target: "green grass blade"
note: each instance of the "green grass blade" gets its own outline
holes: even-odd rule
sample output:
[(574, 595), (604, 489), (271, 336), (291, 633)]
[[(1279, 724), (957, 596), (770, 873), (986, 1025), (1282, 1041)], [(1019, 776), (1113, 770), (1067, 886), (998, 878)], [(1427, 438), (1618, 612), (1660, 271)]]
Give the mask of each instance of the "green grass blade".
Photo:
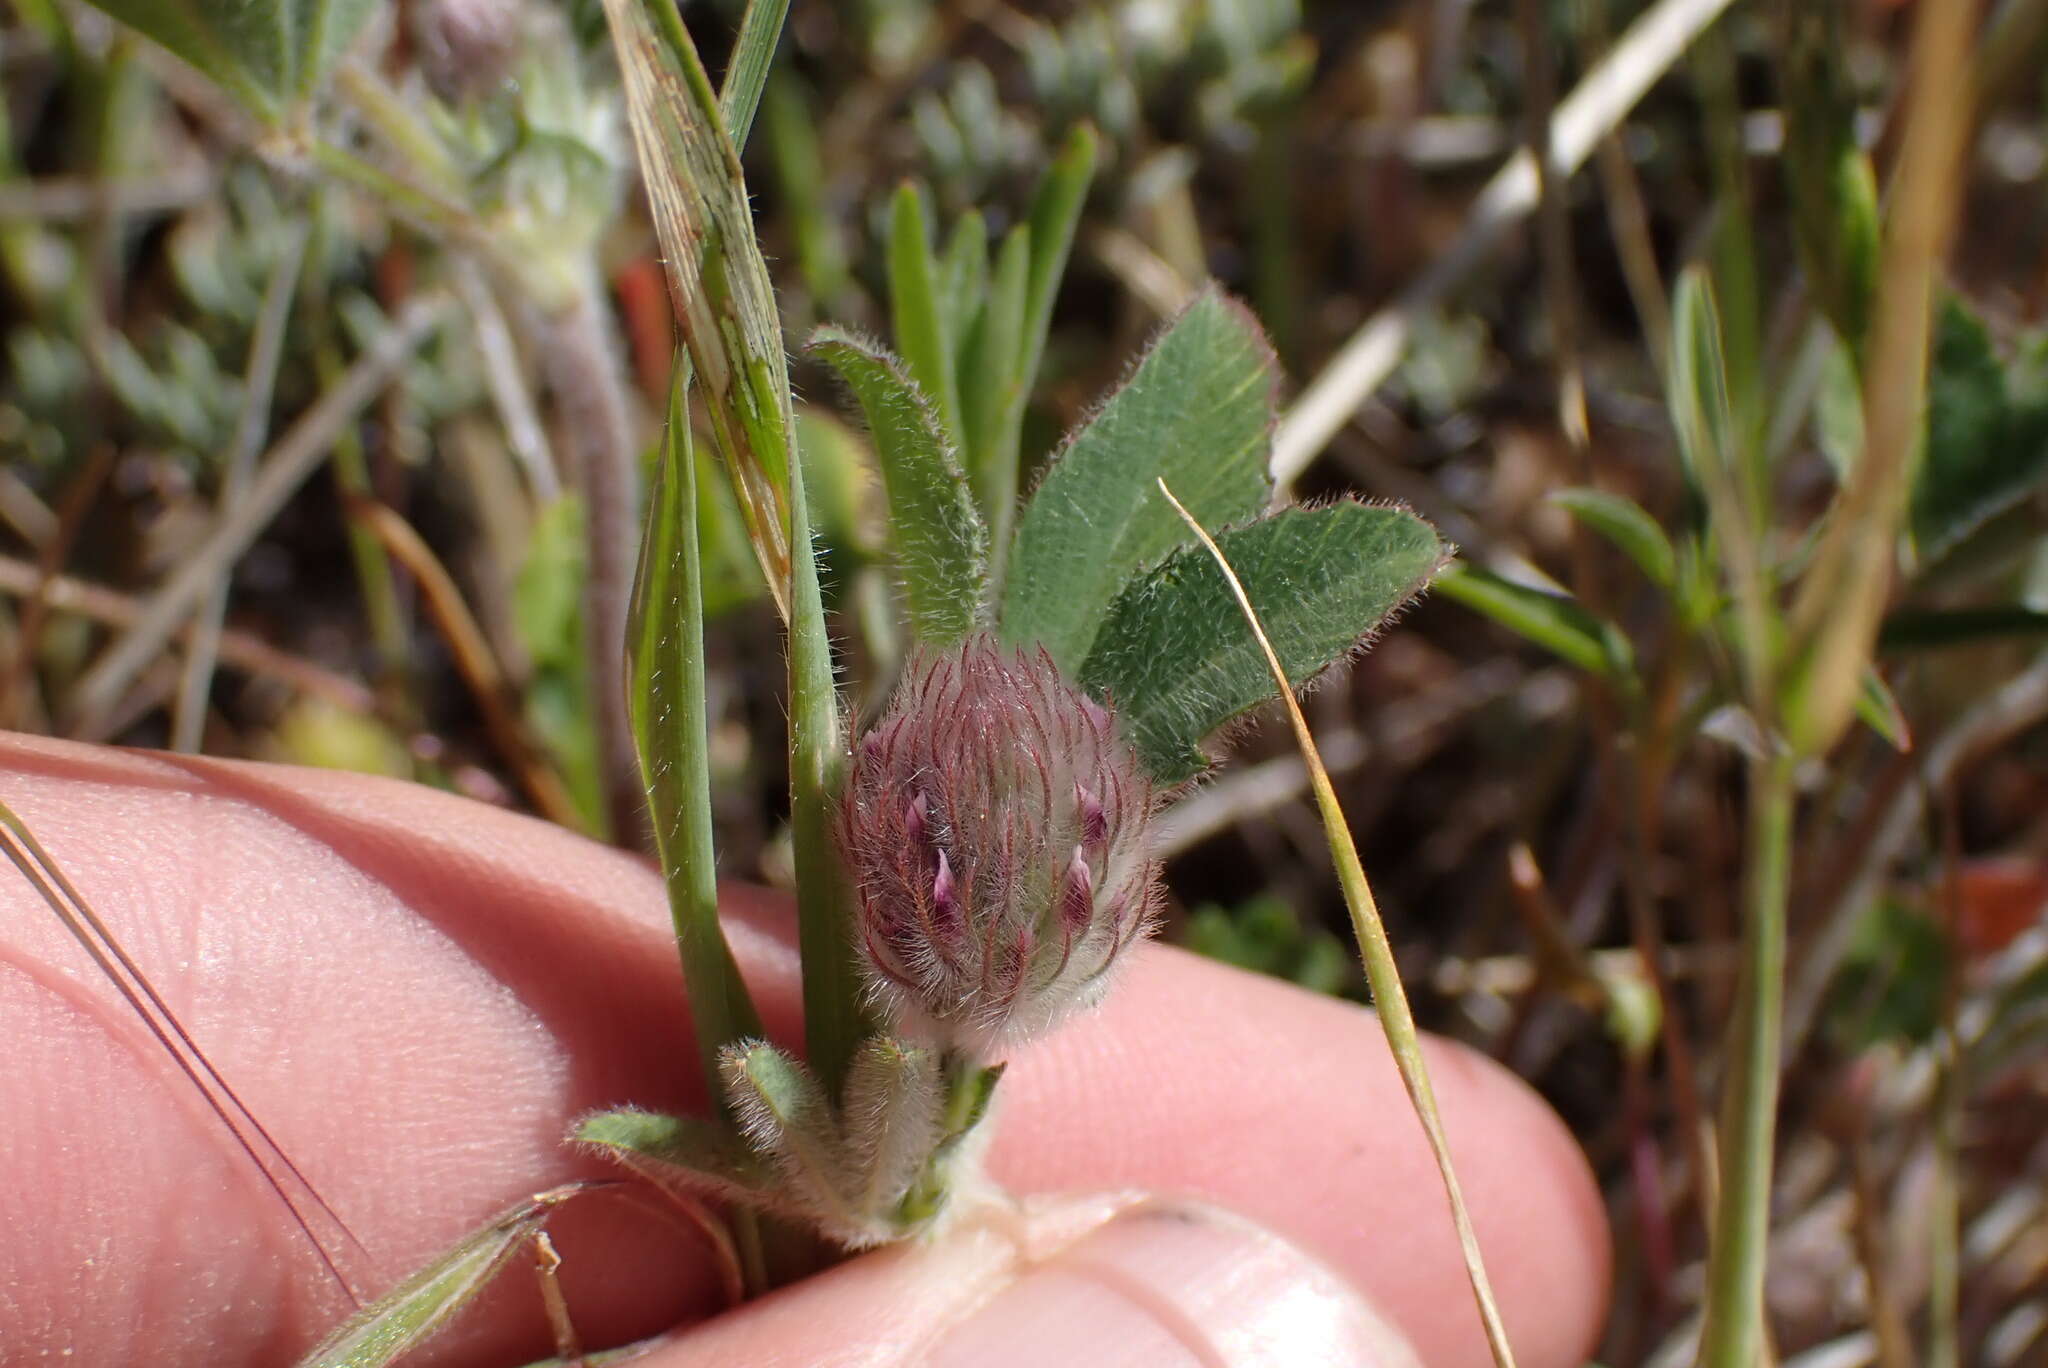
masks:
[[(962, 461), (984, 519), (991, 528), (1007, 529), (1013, 518), (1020, 461), (1012, 420), (1020, 413), (1028, 382), (1019, 374), (1030, 267), (1030, 228), (1021, 223), (1004, 236), (982, 305), (961, 343), (959, 367), (962, 411)], [(992, 541), (994, 566), (1002, 567), (1007, 551), (1006, 530)]]
[(962, 432), (955, 346), (950, 320), (950, 301), (941, 297), (940, 265), (934, 257), (923, 196), (914, 183), (904, 182), (892, 199), (889, 232), (889, 279), (892, 320), (897, 345), (911, 377), (935, 405), (946, 439), (957, 446)]
[(762, 96), (788, 10), (790, 0), (749, 0), (735, 43), (719, 99), (722, 119), (735, 149), (745, 149)]
[(1003, 557), (1015, 516), (1024, 411), (1041, 366), (1053, 309), (1095, 169), (1098, 138), (1086, 124), (1075, 126), (1037, 191), (1027, 219), (1028, 234), (1021, 239), (1028, 255), (1021, 321), (1014, 346), (1013, 387), (986, 450), (988, 477), (976, 485), (987, 490), (983, 505), (990, 524), (999, 576), (1007, 568)]
[(766, 268), (757, 245), (738, 156), (695, 48), (669, 0), (603, 0), (625, 85), (629, 117), (664, 261), (673, 306), (692, 362), (713, 445), (734, 486), (747, 532), (779, 610), (787, 618), (791, 541), (790, 496), (792, 411), (778, 314)]
[[(1273, 696), (1273, 686), (1257, 642), (1235, 611), (1231, 589), (1203, 549), (1184, 548), (1126, 588), (1109, 611), (1096, 645), (1077, 673), (1082, 687), (1098, 698), (1113, 698), (1123, 732), (1156, 778), (1169, 783), (1188, 778), (1207, 765), (1198, 744), (1228, 721)], [(1217, 537), (1259, 610), (1292, 687), (1300, 687), (1357, 647), (1423, 586), (1443, 562), (1445, 551), (1429, 524), (1402, 509), (1342, 503), (1314, 509), (1293, 508)]]
[(887, 353), (851, 334), (828, 328), (816, 332), (807, 350), (831, 364), (858, 397), (867, 419), (888, 502), (892, 546), (914, 627), (920, 639), (939, 646), (958, 641), (980, 623), (987, 562), (986, 532), (963, 475), (943, 435), (933, 405)]
[(774, 296), (755, 237), (739, 163), (692, 42), (668, 0), (604, 0), (625, 80), (635, 140), (663, 248), (670, 288), (718, 454), (724, 462), (764, 576), (789, 627), (792, 821), (810, 1058), (828, 1087), (836, 1089), (847, 1055), (868, 1032), (849, 932), (849, 899), (829, 834), (845, 753), (809, 516), (793, 451), (791, 398)]
[(671, 396), (668, 423), (651, 493), (627, 644), (631, 719), (706, 1082), (717, 1078), (718, 1050), (726, 1043), (761, 1034), (761, 1023), (719, 924), (703, 657), (703, 597), (696, 462), (683, 384), (679, 376)]
[(1473, 1293), (1496, 1365), (1509, 1368), (1515, 1363), (1455, 1170), (1417, 1032), (1392, 949), (1338, 800), (1304, 717), (1290, 689), (1288, 675), (1263, 628), (1260, 617), (1218, 544), (1161, 480), (1158, 488), (1211, 556), (1230, 587), (1237, 606), (1261, 650), (1286, 710), (1303, 756), (1358, 941), (1368, 983), (1399, 1072), (1434, 1155), (1449, 1201)]
[(1071, 132), (1036, 193), (1029, 212), (1030, 258), (1024, 326), (1017, 374), (1027, 394), (1041, 363), (1057, 292), (1064, 274), (1097, 160), (1098, 139), (1092, 127), (1082, 123)]
[(384, 1368), (443, 1329), (540, 1232), (553, 1209), (592, 1185), (578, 1184), (540, 1194), (494, 1218), (390, 1293), (345, 1322), (335, 1333), (298, 1362), (298, 1368)]
[(1202, 294), (1158, 337), (1127, 379), (1083, 428), (1071, 435), (1022, 515), (1010, 553), (1001, 611), (1002, 636), (1012, 644), (1042, 644), (1062, 668), (1072, 671), (1085, 659), (1110, 605), (1131, 577), (1188, 542), (1185, 529), (1156, 491), (1161, 476), (1184, 488), (1197, 515), (1216, 525), (1247, 521), (1262, 512), (1269, 496), (1267, 458), (1275, 411), (1276, 370), (1271, 350), (1248, 312), (1213, 289)]
[(783, 206), (783, 220), (795, 240), (797, 260), (803, 282), (817, 309), (829, 313), (852, 285), (841, 223), (826, 198), (826, 178), (818, 133), (807, 92), (789, 71), (783, 70), (767, 87), (763, 108), (772, 167)]
[[(939, 299), (947, 327), (947, 336), (954, 346), (956, 375), (963, 390), (967, 383), (963, 371), (966, 339), (972, 335), (985, 304), (989, 282), (989, 245), (985, 221), (978, 211), (970, 210), (959, 220), (946, 243), (938, 264)], [(955, 436), (964, 443), (964, 432)]]

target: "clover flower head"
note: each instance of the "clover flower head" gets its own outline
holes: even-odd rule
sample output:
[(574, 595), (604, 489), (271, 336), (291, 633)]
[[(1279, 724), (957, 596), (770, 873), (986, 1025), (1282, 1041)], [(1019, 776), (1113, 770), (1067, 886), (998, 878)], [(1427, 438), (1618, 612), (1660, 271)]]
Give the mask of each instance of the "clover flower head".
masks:
[(856, 746), (838, 820), (838, 840), (858, 893), (858, 945), (872, 988), (907, 1028), (986, 1057), (1037, 1033), (1099, 998), (1121, 953), (1149, 929), (1157, 903), (1156, 865), (1147, 844), (1157, 794), (1108, 710), (1064, 680), (1043, 650), (1009, 650), (978, 634), (954, 649), (914, 658), (886, 713)]

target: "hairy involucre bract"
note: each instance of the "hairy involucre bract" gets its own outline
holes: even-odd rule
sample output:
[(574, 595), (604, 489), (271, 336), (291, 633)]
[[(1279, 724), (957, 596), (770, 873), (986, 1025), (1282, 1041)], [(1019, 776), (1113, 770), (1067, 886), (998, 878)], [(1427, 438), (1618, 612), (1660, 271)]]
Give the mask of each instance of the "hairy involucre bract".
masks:
[(839, 817), (838, 838), (858, 893), (860, 950), (873, 990), (895, 1011), (901, 1029), (986, 1059), (1099, 998), (1119, 954), (1148, 930), (1157, 900), (1156, 866), (1147, 844), (1156, 793), (1107, 709), (1064, 680), (1043, 650), (1009, 651), (980, 634), (956, 647), (914, 658), (887, 711), (857, 745)]

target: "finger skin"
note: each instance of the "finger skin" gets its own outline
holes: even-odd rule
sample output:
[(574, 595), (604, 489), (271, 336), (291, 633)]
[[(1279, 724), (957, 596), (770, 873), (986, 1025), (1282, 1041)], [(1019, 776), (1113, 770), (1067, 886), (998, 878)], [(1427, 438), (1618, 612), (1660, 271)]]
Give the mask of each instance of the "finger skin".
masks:
[[(414, 786), (351, 776), (7, 738), (0, 741), (0, 796), (30, 824), (250, 1104), (373, 1253), (353, 1266), (367, 1284), (386, 1286), (501, 1208), (566, 1178), (607, 1172), (556, 1143), (573, 1116), (612, 1103), (686, 1109), (703, 1103), (658, 875), (644, 864), (542, 824)], [(1137, 1188), (1202, 1197), (1262, 1222), (1336, 1268), (1394, 1317), (1432, 1366), (1486, 1360), (1435, 1171), (1372, 1017), (1349, 1007), (1162, 948), (1142, 953), (1100, 1011), (1018, 1054), (1004, 1083), (993, 1169), (1020, 1192)], [(0, 881), (0, 1174), (0, 1365), (70, 1349), (76, 1363), (289, 1364), (347, 1309), (286, 1212), (33, 893), (14, 877)], [(1608, 1247), (1599, 1196), (1569, 1134), (1530, 1091), (1487, 1061), (1439, 1043), (1430, 1058), (1452, 1143), (1513, 1339), (1532, 1368), (1580, 1361), (1605, 1311)], [(643, 1334), (717, 1309), (716, 1279), (692, 1238), (612, 1198), (572, 1206), (555, 1229), (579, 1326), (597, 1344)], [(796, 963), (785, 902), (735, 887), (725, 893), (729, 933), (773, 1035), (798, 1039)], [(469, 1364), (520, 1362), (547, 1344), (531, 1288), (515, 1275), (418, 1361)]]

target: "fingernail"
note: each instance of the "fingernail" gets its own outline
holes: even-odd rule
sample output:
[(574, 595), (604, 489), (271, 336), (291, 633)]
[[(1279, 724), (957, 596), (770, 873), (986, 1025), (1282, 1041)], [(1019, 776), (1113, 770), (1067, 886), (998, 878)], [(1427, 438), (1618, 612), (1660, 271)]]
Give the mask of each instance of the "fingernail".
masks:
[(927, 1362), (935, 1368), (1037, 1368), (1057, 1364), (1087, 1364), (1094, 1368), (1230, 1368), (1280, 1364), (1296, 1368), (1415, 1368), (1420, 1362), (1402, 1337), (1333, 1272), (1290, 1243), (1237, 1217), (1195, 1204), (1148, 1202), (1126, 1211), (1031, 1267), (943, 1336)]

